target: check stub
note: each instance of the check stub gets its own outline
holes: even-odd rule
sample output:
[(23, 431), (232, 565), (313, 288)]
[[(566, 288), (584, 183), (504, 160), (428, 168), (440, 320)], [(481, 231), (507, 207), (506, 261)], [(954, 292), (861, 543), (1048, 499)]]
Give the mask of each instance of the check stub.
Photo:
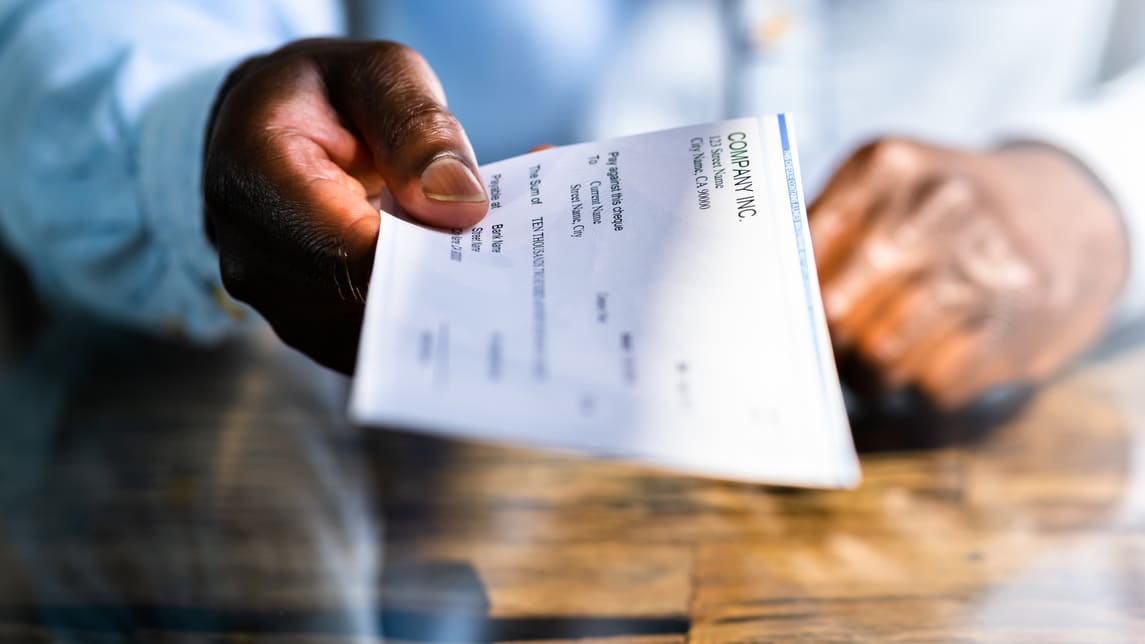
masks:
[(439, 232), (383, 212), (350, 411), (356, 422), (475, 439), (576, 449), (712, 477), (803, 486), (848, 487), (858, 483), (859, 472), (822, 310), (790, 116), (774, 114), (551, 149), (491, 164), (480, 169), (492, 204), (487, 218), (472, 228)]

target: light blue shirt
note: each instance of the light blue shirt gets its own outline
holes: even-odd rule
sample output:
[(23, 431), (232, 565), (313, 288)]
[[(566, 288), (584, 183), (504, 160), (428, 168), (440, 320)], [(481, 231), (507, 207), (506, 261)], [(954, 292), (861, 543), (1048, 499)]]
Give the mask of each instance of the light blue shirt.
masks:
[(1145, 3), (1086, 0), (923, 2), (916, 0), (774, 0), (740, 3), (483, 0), (417, 0), (343, 4), (317, 0), (0, 0), (0, 118), (5, 134), (0, 149), (0, 240), (29, 270), (41, 293), (58, 303), (138, 328), (210, 342), (236, 327), (236, 307), (222, 292), (216, 255), (203, 234), (200, 176), (205, 124), (218, 87), (238, 61), (301, 37), (350, 33), (401, 40), (422, 52), (441, 77), (453, 109), (469, 132), (482, 162), (522, 152), (540, 142), (562, 143), (760, 112), (792, 111), (798, 114), (806, 183), (812, 195), (848, 151), (879, 134), (906, 134), (957, 146), (984, 146), (1012, 139), (1034, 139), (1062, 147), (1087, 165), (1113, 195), (1125, 216), (1134, 250), (1133, 277), (1121, 307), (1126, 315), (1145, 309), (1145, 129), (1139, 122), (1145, 111)]

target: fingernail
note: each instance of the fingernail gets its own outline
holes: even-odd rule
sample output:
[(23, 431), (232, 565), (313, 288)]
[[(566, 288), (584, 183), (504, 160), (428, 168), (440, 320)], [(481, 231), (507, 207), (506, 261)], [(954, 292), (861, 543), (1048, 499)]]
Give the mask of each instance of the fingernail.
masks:
[(455, 157), (444, 155), (433, 160), (421, 173), (422, 192), (430, 199), (448, 202), (479, 202), (487, 200), (484, 188), (465, 163)]

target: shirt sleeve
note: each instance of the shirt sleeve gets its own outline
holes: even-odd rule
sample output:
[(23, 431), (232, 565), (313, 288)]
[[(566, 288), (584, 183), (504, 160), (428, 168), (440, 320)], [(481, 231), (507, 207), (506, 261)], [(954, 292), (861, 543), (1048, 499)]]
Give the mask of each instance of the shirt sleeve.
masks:
[[(1141, 125), (1145, 110), (1145, 64), (1128, 71), (1098, 89), (1092, 97), (1046, 112), (1028, 116), (1009, 125), (1003, 135), (1005, 140), (1026, 140), (1042, 142), (1063, 150), (1086, 166), (1112, 197), (1123, 217), (1130, 256), (1130, 274), (1113, 317), (1115, 326), (1140, 321), (1145, 315), (1145, 173), (1142, 154), (1145, 150), (1145, 128)], [(1098, 256), (1092, 261), (1103, 261)]]
[(7, 140), (0, 147), (0, 240), (27, 269), (41, 295), (51, 303), (151, 332), (181, 336), (205, 343), (218, 338), (235, 326), (242, 310), (223, 295), (216, 256), (205, 236), (200, 180), (205, 128), (217, 90), (238, 61), (304, 34), (286, 21), (302, 3), (250, 1), (217, 3), (140, 0), (31, 0), (0, 3), (0, 117)]

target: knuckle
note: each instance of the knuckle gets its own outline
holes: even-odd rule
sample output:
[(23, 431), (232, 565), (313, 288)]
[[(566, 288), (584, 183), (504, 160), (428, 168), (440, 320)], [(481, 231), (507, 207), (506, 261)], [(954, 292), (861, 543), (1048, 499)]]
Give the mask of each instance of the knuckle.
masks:
[(958, 208), (972, 205), (981, 201), (980, 189), (976, 181), (965, 175), (957, 174), (946, 174), (935, 180), (932, 188), (933, 198), (948, 208)]
[(203, 160), (200, 189), (206, 209), (210, 212), (230, 213), (237, 210), (250, 209), (251, 201), (258, 198), (261, 170), (265, 163), (265, 152), (259, 148), (261, 144), (255, 141), (263, 130), (250, 131), (241, 136), (235, 136), (228, 132), (213, 134), (208, 141)]
[(947, 181), (943, 186), (941, 197), (948, 210), (965, 213), (969, 213), (979, 216), (988, 215), (992, 209), (978, 183), (965, 177), (959, 177)]
[(899, 226), (899, 234), (909, 233), (936, 242), (941, 230), (947, 230), (956, 233), (967, 228), (966, 216), (981, 213), (985, 207), (979, 186), (973, 179), (959, 173), (943, 173), (923, 177), (915, 187), (911, 188), (907, 203), (908, 217)]
[(254, 292), (250, 286), (249, 271), (247, 263), (233, 253), (228, 253), (221, 250), (219, 254), (219, 263), (220, 275), (223, 286), (230, 295), (241, 301), (250, 302)]
[(421, 95), (410, 95), (405, 97), (386, 115), (381, 133), (385, 140), (383, 142), (392, 150), (399, 150), (414, 143), (429, 143), (449, 141), (460, 126), (455, 116), (432, 98)]
[(870, 363), (878, 368), (880, 372), (886, 374), (899, 357), (901, 345), (897, 338), (893, 336), (883, 335), (868, 332), (861, 335), (856, 342), (856, 350)]
[(209, 214), (216, 213), (223, 209), (229, 202), (228, 196), (234, 193), (232, 174), (225, 169), (226, 163), (220, 160), (217, 155), (209, 155), (204, 165), (202, 184), (202, 190), (205, 208)]
[(322, 363), (323, 354), (317, 345), (321, 342), (315, 332), (290, 316), (272, 315), (266, 318), (274, 333), (286, 346), (310, 356)]
[(428, 64), (418, 52), (402, 44), (390, 41), (367, 42), (364, 50), (357, 51), (351, 64), (353, 83), (364, 95), (371, 96), (382, 102), (387, 102), (409, 90), (418, 90), (419, 84), (415, 81), (421, 74), (430, 69)]
[(923, 374), (916, 379), (914, 384), (927, 398), (938, 403), (941, 408), (950, 409), (960, 406), (962, 400), (951, 392), (951, 383), (944, 378), (930, 374)]
[(396, 65), (407, 66), (414, 66), (420, 64), (425, 64), (424, 58), (414, 49), (398, 42), (390, 41), (375, 41), (368, 44), (371, 62), (384, 70), (391, 69)]
[(1053, 376), (1059, 366), (1049, 361), (1043, 360), (1036, 360), (1020, 368), (1015, 370), (1020, 380), (1035, 383), (1044, 382)]
[(896, 137), (888, 137), (874, 140), (866, 144), (856, 153), (856, 157), (871, 167), (889, 171), (914, 169), (921, 160), (921, 151), (918, 143), (909, 139)]

